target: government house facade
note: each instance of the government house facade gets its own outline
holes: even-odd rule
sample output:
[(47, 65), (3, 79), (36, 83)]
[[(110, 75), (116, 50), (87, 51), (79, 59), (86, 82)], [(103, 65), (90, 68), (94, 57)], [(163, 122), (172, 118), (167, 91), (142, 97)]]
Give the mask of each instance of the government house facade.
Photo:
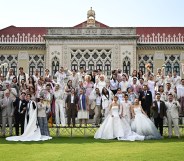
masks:
[(145, 64), (150, 63), (152, 67), (152, 71), (156, 74), (157, 68), (161, 68), (165, 64), (165, 75), (170, 71), (172, 72), (176, 70), (180, 76), (184, 77), (182, 70), (182, 64), (184, 64), (184, 27), (111, 27), (102, 23), (96, 20), (95, 10), (90, 9), (87, 14), (87, 20), (79, 24), (72, 27), (22, 27), (10, 26), (0, 30), (0, 63), (8, 63), (8, 68), (6, 68), (2, 67), (3, 75), (6, 75), (9, 67), (14, 69), (16, 75), (19, 67), (24, 67), (24, 71), (30, 74), (33, 74), (35, 68), (39, 69), (41, 76), (44, 72), (44, 69), (48, 68), (53, 75), (59, 68), (61, 66), (68, 69), (74, 69), (78, 70), (82, 65), (87, 71), (91, 71), (95, 69), (101, 69), (105, 74), (109, 75), (111, 74), (111, 70), (119, 68), (130, 75), (134, 69), (145, 71)]

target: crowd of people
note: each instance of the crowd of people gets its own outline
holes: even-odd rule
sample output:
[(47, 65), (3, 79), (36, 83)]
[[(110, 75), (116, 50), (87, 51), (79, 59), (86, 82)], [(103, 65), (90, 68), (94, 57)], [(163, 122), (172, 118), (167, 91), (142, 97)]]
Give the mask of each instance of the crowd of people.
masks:
[[(86, 72), (82, 66), (79, 71), (73, 70), (67, 70), (62, 67), (52, 76), (49, 70), (45, 69), (44, 75), (41, 76), (37, 68), (32, 76), (25, 73), (23, 67), (19, 67), (19, 73), (16, 75), (11, 67), (5, 77), (0, 72), (0, 120), (2, 135), (5, 138), (7, 124), (9, 128), (9, 135), (12, 136), (13, 132), (13, 124), (15, 127), (16, 136), (7, 138), (7, 140), (44, 140), (51, 139), (48, 127), (56, 126), (57, 127), (65, 127), (88, 126), (90, 118), (92, 121), (92, 126), (99, 127), (94, 138), (105, 139), (112, 139), (117, 138), (121, 140), (130, 140), (157, 139), (162, 138), (163, 132), (163, 124), (168, 124), (168, 136), (172, 137), (172, 128), (173, 124), (176, 137), (180, 138), (179, 125), (179, 119), (183, 125), (184, 107), (184, 79), (177, 75), (177, 71), (170, 72), (166, 76), (163, 68), (158, 69), (156, 75), (153, 74), (149, 66), (147, 66), (146, 74), (141, 71), (134, 70), (132, 74), (123, 73), (121, 69), (112, 70), (110, 78), (103, 74), (101, 70), (94, 70), (91, 72)], [(18, 130), (20, 126), (21, 131)]]

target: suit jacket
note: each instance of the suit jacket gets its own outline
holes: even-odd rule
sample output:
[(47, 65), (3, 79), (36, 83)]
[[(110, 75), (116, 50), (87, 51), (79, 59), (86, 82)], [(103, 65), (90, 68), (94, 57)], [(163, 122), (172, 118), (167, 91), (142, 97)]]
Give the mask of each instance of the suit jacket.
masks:
[[(67, 108), (70, 108), (71, 104), (71, 94), (68, 94), (65, 102), (66, 102), (67, 106)], [(74, 104), (77, 105), (78, 103), (78, 98), (75, 94), (74, 96)]]
[[(21, 106), (20, 103), (20, 98), (17, 98), (13, 104), (15, 109), (14, 113), (16, 116), (19, 112), (19, 105), (20, 107), (20, 112), (24, 109), (22, 108), (27, 108), (27, 101), (25, 100), (21, 100)], [(24, 113), (25, 115), (25, 110)]]
[(143, 109), (147, 109), (151, 107), (152, 103), (152, 95), (151, 91), (147, 91), (146, 96), (145, 95), (144, 91), (141, 91), (140, 94), (139, 99), (141, 102), (141, 107), (142, 105)]
[[(166, 116), (166, 107), (165, 103), (161, 100), (160, 101), (160, 118), (164, 118), (162, 117)], [(157, 101), (154, 101), (153, 104), (152, 109), (153, 113), (153, 117), (156, 118), (158, 117), (158, 106)]]
[(172, 103), (166, 102), (166, 107), (167, 109), (166, 112), (168, 116), (170, 114), (172, 118), (179, 118), (179, 108), (181, 107), (178, 101), (173, 101)]
[[(9, 96), (8, 103), (6, 98), (5, 96), (1, 102), (2, 106), (1, 105), (2, 112), (2, 116), (13, 116), (14, 112), (13, 101)], [(4, 105), (6, 106), (3, 106)]]

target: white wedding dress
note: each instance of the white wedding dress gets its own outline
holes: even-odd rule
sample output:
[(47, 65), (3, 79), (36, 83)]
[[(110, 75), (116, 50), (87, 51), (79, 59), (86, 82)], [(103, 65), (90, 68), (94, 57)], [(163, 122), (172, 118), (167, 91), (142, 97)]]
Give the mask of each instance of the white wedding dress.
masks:
[(52, 139), (53, 138), (49, 136), (45, 136), (41, 135), (40, 129), (37, 125), (37, 107), (36, 105), (36, 109), (33, 109), (32, 103), (30, 106), (29, 115), (29, 121), (27, 125), (27, 119), (25, 119), (25, 123), (24, 132), (21, 136), (17, 136), (7, 137), (6, 140), (9, 141), (43, 141)]
[(138, 108), (134, 108), (135, 116), (136, 117), (132, 120), (131, 125), (132, 130), (138, 134), (141, 135), (145, 136), (145, 139), (161, 139), (161, 136), (154, 124), (147, 116), (143, 114), (140, 107), (136, 107)]
[[(101, 125), (99, 129), (97, 131), (94, 136), (95, 139), (113, 139), (117, 138), (119, 140), (135, 141), (136, 140), (144, 140), (144, 136), (141, 136), (131, 131), (131, 127), (129, 125), (126, 121), (125, 119), (120, 119), (119, 114), (119, 110), (118, 106), (112, 106), (111, 112), (104, 121)], [(113, 114), (113, 118), (112, 116)]]

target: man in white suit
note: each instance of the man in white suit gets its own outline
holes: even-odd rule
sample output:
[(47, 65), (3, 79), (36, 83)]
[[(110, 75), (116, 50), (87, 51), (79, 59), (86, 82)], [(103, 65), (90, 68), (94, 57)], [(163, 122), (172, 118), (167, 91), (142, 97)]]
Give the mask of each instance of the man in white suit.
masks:
[(173, 101), (173, 95), (171, 92), (168, 96), (168, 101), (164, 104), (166, 104), (166, 112), (168, 120), (168, 128), (169, 138), (171, 138), (172, 134), (172, 122), (174, 126), (174, 131), (176, 136), (179, 138), (180, 138), (179, 125), (178, 126), (179, 118), (179, 111), (180, 105), (178, 101)]
[(10, 97), (10, 92), (8, 89), (4, 91), (4, 95), (5, 95), (2, 101), (1, 101), (2, 117), (2, 136), (5, 137), (5, 133), (6, 125), (7, 119), (8, 121), (10, 131), (9, 129), (9, 131), (10, 137), (12, 134), (12, 120), (14, 112), (13, 101)]

